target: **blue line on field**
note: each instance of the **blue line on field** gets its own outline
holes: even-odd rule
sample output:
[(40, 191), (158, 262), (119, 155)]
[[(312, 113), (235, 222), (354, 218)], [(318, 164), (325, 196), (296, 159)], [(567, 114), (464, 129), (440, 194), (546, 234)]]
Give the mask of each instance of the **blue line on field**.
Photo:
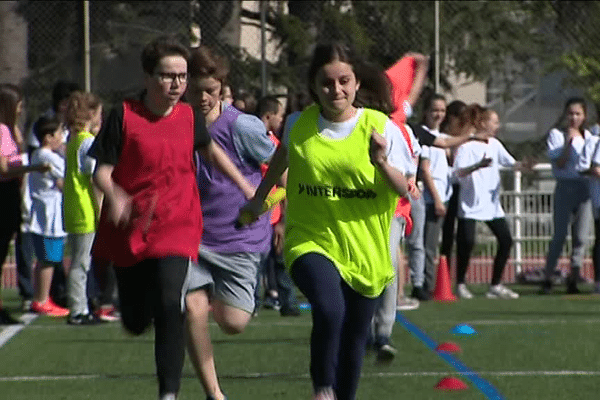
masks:
[(399, 311), (396, 315), (396, 321), (402, 324), (405, 329), (406, 329), (425, 344), (429, 349), (433, 351), (441, 358), (453, 367), (463, 376), (469, 380), (490, 400), (504, 400), (505, 398), (500, 394), (496, 388), (452, 355), (448, 353), (440, 352), (436, 352), (437, 343), (418, 327), (405, 318)]

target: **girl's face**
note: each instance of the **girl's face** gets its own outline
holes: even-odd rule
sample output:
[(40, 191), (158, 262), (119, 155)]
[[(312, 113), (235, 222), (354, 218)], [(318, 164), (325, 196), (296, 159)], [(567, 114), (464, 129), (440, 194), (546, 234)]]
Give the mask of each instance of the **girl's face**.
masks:
[(498, 114), (495, 112), (490, 112), (488, 118), (483, 122), (482, 127), (483, 131), (487, 133), (489, 138), (490, 137), (495, 137), (500, 127), (500, 123)]
[(567, 110), (567, 123), (569, 128), (574, 128), (579, 129), (583, 123), (585, 119), (585, 112), (583, 106), (580, 104), (576, 103), (570, 105)]
[(432, 129), (438, 129), (446, 114), (446, 104), (444, 100), (438, 99), (432, 102), (429, 108), (426, 113), (425, 118), (425, 122), (428, 127)]
[(200, 78), (192, 79), (189, 85), (188, 92), (187, 92), (190, 103), (195, 106), (200, 108), (200, 109), (205, 116), (211, 112), (214, 108), (219, 106), (221, 97), (222, 85), (221, 81), (218, 80), (213, 77)]
[(313, 83), (313, 90), (317, 97), (322, 108), (323, 116), (327, 119), (334, 122), (340, 122), (351, 118), (355, 110), (353, 103), (355, 99), (357, 91), (360, 85), (353, 70), (351, 65), (338, 60), (334, 60), (322, 66), (317, 74)]

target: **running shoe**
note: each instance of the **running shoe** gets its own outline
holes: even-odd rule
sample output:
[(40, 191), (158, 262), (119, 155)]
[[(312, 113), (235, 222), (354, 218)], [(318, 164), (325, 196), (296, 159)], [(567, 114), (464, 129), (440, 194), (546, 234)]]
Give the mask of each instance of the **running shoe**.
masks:
[(520, 298), (518, 294), (501, 284), (497, 284), (499, 285), (490, 286), (489, 290), (486, 295), (487, 298), (494, 299), (515, 299)]
[(474, 297), (472, 293), (467, 289), (466, 284), (462, 283), (457, 285), (457, 290), (458, 296), (462, 299), (471, 299)]
[(53, 317), (67, 317), (70, 313), (69, 309), (61, 307), (57, 305), (49, 298), (48, 298), (45, 303), (41, 303), (37, 301), (33, 301), (31, 304), (31, 311), (36, 313)]

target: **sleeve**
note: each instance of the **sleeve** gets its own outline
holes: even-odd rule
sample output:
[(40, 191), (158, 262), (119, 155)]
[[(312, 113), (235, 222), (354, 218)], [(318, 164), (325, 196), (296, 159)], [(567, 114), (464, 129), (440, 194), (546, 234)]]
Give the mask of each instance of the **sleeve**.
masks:
[(203, 113), (195, 107), (193, 108), (194, 120), (194, 150), (205, 147), (209, 145), (212, 139), (207, 129), (205, 119)]
[(506, 167), (510, 167), (515, 165), (516, 161), (514, 158), (503, 145), (500, 141), (496, 140), (495, 141), (498, 153), (498, 163), (502, 166)]
[(411, 128), (412, 128), (415, 135), (419, 141), (421, 145), (432, 146), (436, 138), (436, 135), (435, 135), (420, 125), (411, 126)]
[(421, 159), (430, 159), (431, 157), (431, 147), (429, 146), (424, 145), (423, 144), (422, 149), (420, 156)]
[(289, 134), (291, 129), (300, 116), (301, 112), (297, 111), (299, 112), (294, 112), (289, 115), (288, 116), (285, 121), (283, 130), (281, 144), (287, 148), (288, 148), (289, 144)]
[(404, 104), (410, 93), (413, 83), (416, 71), (416, 63), (413, 57), (408, 56), (399, 60), (391, 67), (384, 72), (390, 81), (392, 88), (392, 102), (395, 110), (390, 116), (391, 119), (398, 124), (405, 122), (408, 116), (405, 111), (413, 112), (411, 110), (405, 110)]
[(416, 166), (412, 161), (412, 155), (404, 137), (398, 126), (390, 120), (388, 120), (385, 127), (385, 137), (387, 141), (387, 155), (389, 164), (406, 175), (416, 175)]
[[(600, 165), (600, 139), (599, 139), (595, 136), (594, 136), (596, 139), (593, 146), (594, 147), (590, 146), (592, 155), (590, 156), (591, 160), (590, 164), (593, 165)], [(585, 169), (589, 169), (589, 167)]]
[(114, 108), (110, 111), (99, 132), (91, 146), (88, 152), (89, 156), (97, 160), (98, 163), (116, 165), (119, 159), (122, 150), (123, 124), (123, 104)]
[(258, 164), (268, 162), (273, 155), (276, 149), (275, 145), (268, 135), (264, 123), (258, 117), (247, 114), (240, 114), (235, 122), (235, 131), (233, 137), (234, 144), (238, 153), (244, 158), (252, 161)]
[(39, 154), (39, 159), (42, 164), (46, 162), (50, 164), (50, 168), (49, 175), (55, 180), (64, 178), (65, 170), (65, 162), (63, 158), (58, 154), (49, 150), (47, 151), (41, 151)]
[(564, 134), (558, 129), (554, 128), (549, 131), (546, 141), (547, 147), (547, 155), (551, 160), (555, 160), (559, 158), (562, 152), (563, 147), (565, 144)]
[(96, 164), (96, 160), (88, 155), (88, 152), (94, 142), (94, 138), (89, 138), (85, 139), (81, 144), (78, 152), (79, 164), (81, 173), (88, 175), (92, 175)]

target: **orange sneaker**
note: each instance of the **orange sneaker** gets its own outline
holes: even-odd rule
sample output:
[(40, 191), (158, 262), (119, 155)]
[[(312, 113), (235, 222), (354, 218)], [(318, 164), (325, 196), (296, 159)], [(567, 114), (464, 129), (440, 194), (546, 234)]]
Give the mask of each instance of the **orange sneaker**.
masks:
[(31, 311), (37, 313), (53, 317), (64, 317), (68, 316), (70, 312), (69, 309), (61, 307), (56, 305), (49, 297), (45, 303), (41, 303), (37, 301), (33, 301), (31, 304)]

